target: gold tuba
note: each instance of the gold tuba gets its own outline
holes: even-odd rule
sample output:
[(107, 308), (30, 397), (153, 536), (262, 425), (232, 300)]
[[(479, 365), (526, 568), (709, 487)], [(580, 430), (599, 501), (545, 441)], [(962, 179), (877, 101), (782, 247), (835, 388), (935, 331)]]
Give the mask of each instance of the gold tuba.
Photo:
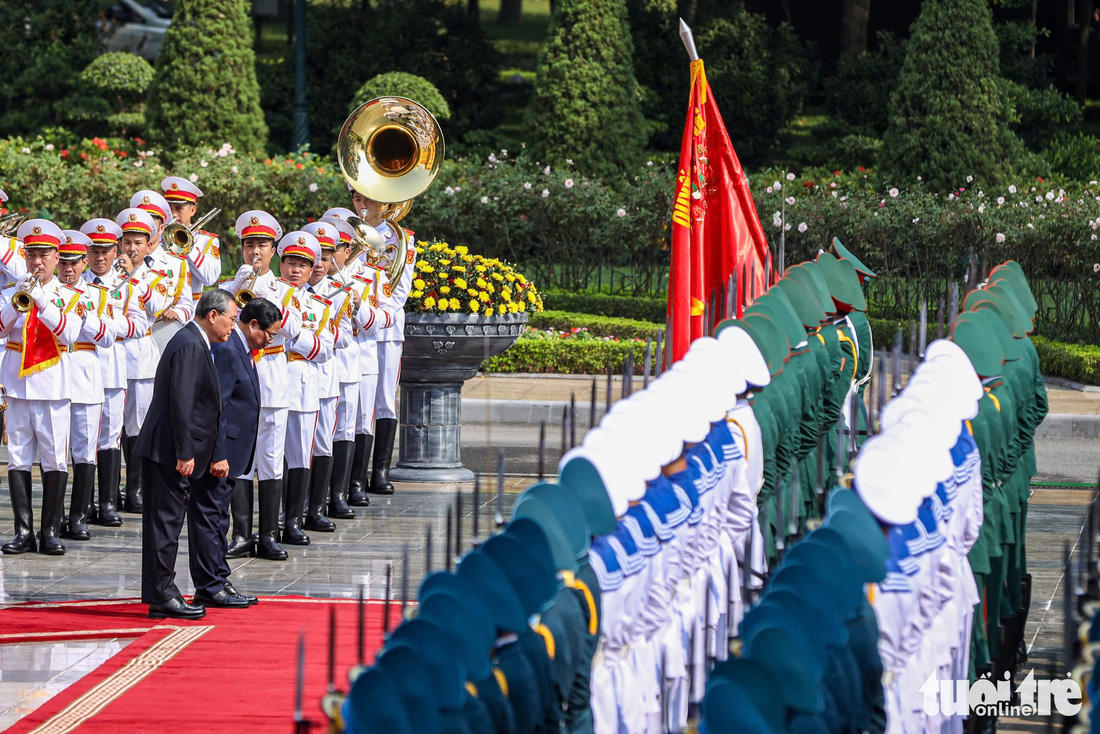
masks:
[(426, 108), (412, 100), (401, 97), (381, 97), (363, 104), (351, 113), (342, 127), (337, 140), (337, 156), (342, 173), (350, 186), (365, 197), (383, 204), (382, 217), (390, 222), (398, 236), (398, 244), (387, 248), (375, 259), (384, 266), (391, 283), (399, 280), (407, 262), (408, 236), (396, 223), (408, 213), (413, 199), (429, 188), (439, 174), (445, 156), (445, 142), (437, 121)]
[(194, 233), (222, 211), (215, 207), (189, 226), (174, 222), (166, 226), (162, 236), (162, 240), (168, 250), (174, 254), (185, 257), (189, 254), (194, 245)]

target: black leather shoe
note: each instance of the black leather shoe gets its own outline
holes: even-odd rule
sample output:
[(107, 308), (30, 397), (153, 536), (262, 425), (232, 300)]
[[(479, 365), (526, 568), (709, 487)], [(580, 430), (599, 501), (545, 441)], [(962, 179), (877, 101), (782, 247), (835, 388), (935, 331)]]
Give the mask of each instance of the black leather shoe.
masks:
[(206, 613), (205, 607), (187, 603), (182, 596), (177, 596), (162, 604), (149, 604), (148, 618), (155, 619), (173, 618), (178, 619), (193, 620), (203, 618)]
[(252, 541), (234, 536), (227, 549), (225, 557), (228, 559), (235, 559), (248, 557), (253, 549), (253, 545)]
[(222, 589), (212, 594), (202, 590), (197, 590), (193, 597), (192, 603), (196, 605), (223, 608), (245, 608), (251, 605), (247, 599), (234, 593), (223, 587)]
[(232, 583), (227, 581), (224, 585), (225, 590), (248, 601), (250, 605), (254, 605), (258, 603), (258, 598), (254, 596), (250, 596), (242, 593), (235, 589)]

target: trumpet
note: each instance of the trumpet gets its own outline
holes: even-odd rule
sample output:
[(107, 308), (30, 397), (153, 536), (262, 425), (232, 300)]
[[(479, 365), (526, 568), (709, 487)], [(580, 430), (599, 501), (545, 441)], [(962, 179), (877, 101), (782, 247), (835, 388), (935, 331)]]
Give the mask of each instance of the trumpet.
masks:
[(30, 292), (41, 283), (41, 276), (36, 274), (33, 278), (26, 283), (25, 286), (14, 294), (11, 301), (13, 308), (20, 313), (25, 313), (29, 312), (34, 303), (33, 299)]
[(11, 236), (12, 233), (26, 217), (18, 213), (12, 212), (0, 217), (0, 236)]
[(170, 252), (179, 256), (186, 257), (194, 246), (195, 232), (222, 211), (215, 207), (190, 225), (185, 225), (175, 222), (166, 226), (162, 238)]
[(253, 290), (257, 278), (257, 274), (255, 268), (261, 259), (258, 254), (253, 259), (251, 264), (253, 268), (253, 272), (248, 276), (240, 289), (236, 294), (235, 299), (238, 305), (243, 308), (245, 306), (256, 297)]

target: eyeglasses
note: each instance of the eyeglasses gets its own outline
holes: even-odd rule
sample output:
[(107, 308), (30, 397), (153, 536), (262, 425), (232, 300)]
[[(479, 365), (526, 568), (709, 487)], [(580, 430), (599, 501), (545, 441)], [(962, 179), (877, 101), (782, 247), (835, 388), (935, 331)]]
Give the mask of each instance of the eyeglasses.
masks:
[(274, 332), (267, 330), (263, 330), (269, 340), (273, 340), (275, 338), (279, 335), (279, 329), (277, 328)]

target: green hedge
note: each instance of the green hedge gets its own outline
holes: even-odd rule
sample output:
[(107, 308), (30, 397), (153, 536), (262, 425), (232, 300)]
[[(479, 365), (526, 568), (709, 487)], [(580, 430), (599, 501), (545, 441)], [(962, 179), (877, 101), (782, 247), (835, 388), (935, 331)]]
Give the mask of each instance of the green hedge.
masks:
[(632, 341), (627, 342), (594, 340), (551, 340), (527, 337), (521, 337), (513, 346), (501, 354), (486, 361), (482, 368), (484, 372), (499, 373), (606, 374), (609, 363), (613, 372), (621, 373), (624, 361), (632, 350), (635, 355), (635, 374), (641, 374), (644, 368), (644, 355), (645, 345)]
[(647, 321), (554, 310), (545, 311), (531, 314), (529, 324), (531, 328), (542, 330), (552, 329), (566, 331), (573, 328), (582, 327), (587, 329), (591, 335), (603, 337), (617, 337), (621, 339), (654, 339), (657, 331), (664, 328), (663, 324)]
[(664, 325), (666, 310), (666, 300), (662, 298), (618, 296), (584, 293), (562, 293), (544, 293), (544, 307), (548, 310), (639, 320)]
[(1057, 376), (1078, 382), (1095, 385), (1100, 384), (1100, 347), (1088, 345), (1065, 344), (1037, 336), (1032, 338), (1040, 359), (1041, 369), (1044, 375)]

